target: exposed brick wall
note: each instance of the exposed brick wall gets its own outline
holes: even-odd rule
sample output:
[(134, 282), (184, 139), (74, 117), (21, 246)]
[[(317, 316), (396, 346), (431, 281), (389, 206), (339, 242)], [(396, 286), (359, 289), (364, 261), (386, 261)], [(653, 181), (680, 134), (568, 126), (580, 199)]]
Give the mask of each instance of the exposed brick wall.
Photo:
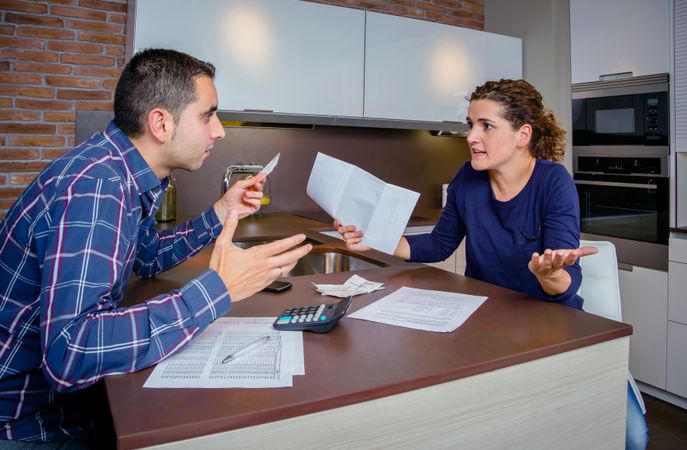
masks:
[[(0, 0), (0, 139), (0, 218), (4, 217), (6, 211), (25, 187), (46, 164), (74, 145), (75, 118), (77, 110), (111, 110), (114, 88), (124, 63), (127, 0)], [(311, 0), (318, 2), (416, 18), (476, 29), (484, 29), (483, 0)]]
[(127, 7), (126, 0), (62, 0), (40, 1), (0, 0), (0, 153), (0, 219), (26, 186), (46, 164), (74, 145), (75, 120), (76, 110), (111, 110), (115, 85), (124, 63), (126, 16)]
[(484, 30), (484, 13), (483, 0), (307, 0), (312, 2), (336, 5), (419, 19), (480, 30)]

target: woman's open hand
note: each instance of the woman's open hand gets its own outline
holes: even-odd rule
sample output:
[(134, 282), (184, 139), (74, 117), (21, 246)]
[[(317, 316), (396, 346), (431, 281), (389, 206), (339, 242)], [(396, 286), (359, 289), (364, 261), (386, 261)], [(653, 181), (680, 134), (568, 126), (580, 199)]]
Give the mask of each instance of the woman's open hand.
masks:
[(528, 265), (529, 270), (536, 276), (543, 290), (549, 295), (555, 296), (561, 294), (567, 290), (571, 283), (571, 279), (568, 273), (562, 269), (575, 263), (578, 258), (597, 253), (597, 248), (592, 246), (585, 246), (577, 249), (559, 249), (555, 250), (547, 249), (541, 255), (536, 252), (532, 254), (531, 259)]

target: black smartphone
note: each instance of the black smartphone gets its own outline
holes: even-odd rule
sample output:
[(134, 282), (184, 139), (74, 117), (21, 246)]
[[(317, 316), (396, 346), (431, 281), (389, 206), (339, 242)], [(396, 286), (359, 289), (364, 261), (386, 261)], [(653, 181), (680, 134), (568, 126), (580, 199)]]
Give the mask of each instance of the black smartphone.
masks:
[(291, 288), (292, 287), (292, 283), (284, 281), (278, 281), (278, 280), (271, 283), (262, 290), (265, 292), (278, 293), (283, 292)]

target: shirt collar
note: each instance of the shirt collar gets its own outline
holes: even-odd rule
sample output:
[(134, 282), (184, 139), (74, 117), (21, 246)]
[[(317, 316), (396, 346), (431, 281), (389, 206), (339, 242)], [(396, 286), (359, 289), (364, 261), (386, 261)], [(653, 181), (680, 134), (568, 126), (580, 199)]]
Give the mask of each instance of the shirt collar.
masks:
[(111, 142), (121, 155), (127, 169), (131, 174), (137, 189), (140, 194), (156, 189), (160, 189), (162, 182), (157, 178), (152, 170), (138, 150), (122, 130), (117, 127), (113, 120), (107, 127), (104, 133), (105, 137)]

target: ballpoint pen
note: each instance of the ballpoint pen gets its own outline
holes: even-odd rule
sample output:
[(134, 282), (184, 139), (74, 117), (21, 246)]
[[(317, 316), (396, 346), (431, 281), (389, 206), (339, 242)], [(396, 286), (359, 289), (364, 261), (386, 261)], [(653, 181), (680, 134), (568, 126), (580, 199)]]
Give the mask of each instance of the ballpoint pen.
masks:
[(270, 336), (264, 336), (251, 343), (244, 347), (226, 356), (221, 362), (223, 364), (233, 360), (269, 342), (270, 340)]

